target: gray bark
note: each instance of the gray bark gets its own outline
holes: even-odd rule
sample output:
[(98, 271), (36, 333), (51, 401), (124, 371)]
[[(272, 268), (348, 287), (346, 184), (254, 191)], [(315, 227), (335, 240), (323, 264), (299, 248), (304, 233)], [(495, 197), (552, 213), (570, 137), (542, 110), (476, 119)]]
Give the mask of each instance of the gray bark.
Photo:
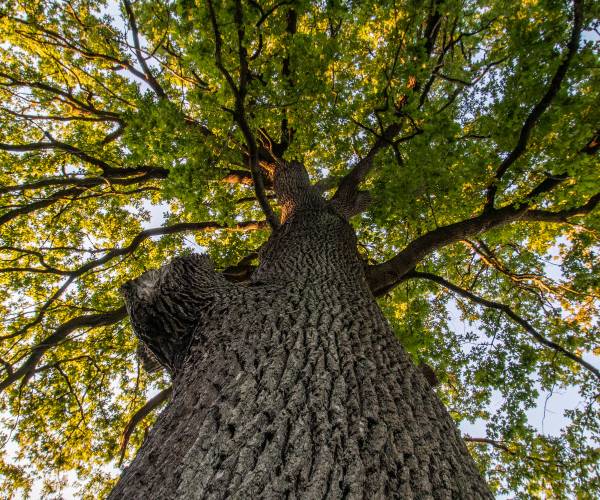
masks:
[(126, 288), (127, 303), (136, 331), (173, 375), (173, 398), (156, 423), (132, 464), (125, 470), (110, 499), (291, 498), (403, 498), (475, 499), (492, 497), (458, 433), (457, 428), (419, 369), (411, 363), (383, 316), (367, 284), (362, 263), (357, 255), (355, 235), (343, 213), (321, 198), (302, 175), (286, 179), (284, 174), (274, 181), (284, 214), (284, 224), (274, 233), (261, 253), (261, 262), (250, 284), (228, 283), (200, 257), (181, 258), (154, 274), (146, 275)]

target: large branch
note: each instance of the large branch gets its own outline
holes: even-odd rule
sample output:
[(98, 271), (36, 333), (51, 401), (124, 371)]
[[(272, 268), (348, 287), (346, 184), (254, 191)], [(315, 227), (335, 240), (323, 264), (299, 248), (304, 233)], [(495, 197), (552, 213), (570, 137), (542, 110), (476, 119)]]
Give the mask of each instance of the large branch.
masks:
[(73, 318), (59, 326), (53, 333), (44, 339), (33, 348), (29, 357), (18, 369), (8, 375), (4, 380), (0, 382), (0, 391), (3, 391), (19, 379), (23, 379), (21, 384), (25, 384), (34, 373), (38, 363), (46, 352), (51, 348), (57, 345), (67, 339), (69, 334), (79, 329), (88, 327), (92, 328), (114, 324), (125, 318), (127, 314), (125, 305), (112, 311), (98, 314), (86, 315)]
[(567, 47), (567, 52), (564, 59), (557, 69), (543, 97), (533, 108), (527, 117), (521, 129), (518, 141), (514, 148), (502, 162), (496, 171), (494, 179), (486, 191), (486, 202), (484, 210), (493, 210), (498, 184), (508, 169), (526, 150), (528, 142), (534, 127), (544, 112), (548, 109), (558, 92), (566, 74), (572, 59), (577, 51), (583, 24), (583, 0), (574, 0), (573, 5), (573, 14), (574, 20), (570, 38)]
[(151, 173), (158, 178), (166, 178), (169, 170), (158, 167), (145, 166), (133, 167), (114, 167), (105, 161), (95, 157), (77, 147), (55, 139), (50, 135), (46, 133), (45, 136), (50, 140), (47, 142), (39, 142), (23, 144), (12, 144), (0, 143), (0, 150), (11, 152), (29, 152), (51, 150), (63, 151), (73, 155), (85, 162), (101, 169), (104, 176), (121, 177), (137, 174), (147, 174)]
[(441, 16), (437, 7), (442, 3), (442, 0), (433, 0), (423, 35), (425, 42), (425, 47), (428, 57), (432, 53), (439, 31), (441, 24)]
[(147, 171), (140, 175), (139, 171), (132, 172), (128, 169), (113, 169), (107, 174), (96, 177), (88, 177), (66, 176), (46, 178), (27, 183), (12, 185), (0, 186), (0, 194), (12, 192), (21, 192), (55, 186), (69, 186), (85, 188), (90, 188), (102, 185), (127, 185), (143, 183), (152, 180), (163, 179), (167, 177), (168, 173), (167, 169), (148, 167)]
[(485, 307), (497, 310), (502, 312), (528, 332), (538, 343), (555, 351), (567, 357), (587, 370), (600, 380), (600, 371), (580, 357), (572, 353), (556, 343), (543, 336), (526, 320), (515, 312), (508, 306), (504, 304), (483, 298), (446, 280), (440, 276), (431, 273), (412, 271), (407, 276), (407, 278), (425, 279), (436, 283), (448, 289), (457, 294)]
[(358, 186), (365, 178), (373, 166), (374, 160), (377, 154), (383, 149), (391, 145), (393, 139), (401, 129), (401, 123), (394, 123), (386, 128), (383, 134), (379, 136), (365, 157), (358, 161), (346, 175), (341, 180), (338, 188), (331, 201), (335, 205), (345, 205), (352, 204), (358, 192)]
[(88, 188), (78, 187), (78, 186), (56, 192), (44, 199), (30, 203), (6, 212), (0, 216), (0, 226), (5, 224), (20, 216), (27, 215), (34, 212), (48, 207), (63, 199), (71, 199), (76, 197)]
[[(152, 180), (160, 180), (168, 177), (169, 170), (159, 167), (144, 166), (119, 168), (108, 166), (104, 168), (102, 176), (93, 177), (65, 176), (45, 178), (32, 182), (20, 184), (0, 186), (0, 194), (11, 192), (20, 192), (54, 186), (76, 186), (89, 188), (104, 184), (127, 185), (141, 183)], [(249, 185), (253, 184), (251, 173), (245, 170), (228, 169), (219, 181), (228, 184), (236, 184)], [(269, 183), (264, 187), (272, 187)], [(333, 186), (328, 185), (328, 190)], [(4, 146), (0, 143), (0, 149)], [(19, 147), (12, 144), (11, 147)]]
[(11, 152), (27, 152), (53, 150), (65, 151), (78, 157), (84, 161), (102, 169), (111, 168), (106, 162), (90, 155), (74, 146), (55, 140), (50, 140), (50, 142), (41, 142), (22, 144), (12, 144), (0, 143), (0, 150)]
[(543, 210), (529, 209), (527, 205), (517, 208), (510, 206), (485, 212), (478, 216), (435, 229), (419, 237), (411, 242), (400, 252), (388, 261), (367, 268), (367, 276), (372, 291), (375, 296), (383, 295), (402, 282), (406, 274), (410, 271), (422, 260), (433, 251), (455, 242), (494, 228), (517, 221), (558, 223), (567, 221), (570, 217), (589, 213), (600, 203), (600, 192), (590, 198), (584, 205), (556, 212)]
[(135, 251), (142, 242), (154, 236), (161, 236), (189, 231), (210, 230), (249, 231), (255, 230), (264, 227), (264, 222), (258, 221), (247, 221), (228, 226), (224, 224), (209, 221), (207, 222), (198, 222), (180, 223), (162, 227), (147, 229), (142, 231), (135, 236), (127, 246), (119, 248), (115, 248), (106, 253), (102, 258), (91, 261), (73, 271), (72, 274), (79, 276), (97, 267), (105, 264), (116, 257), (128, 255)]
[(22, 335), (33, 326), (39, 324), (48, 308), (68, 287), (77, 278), (88, 272), (101, 266), (118, 257), (123, 257), (131, 254), (146, 240), (154, 236), (161, 236), (189, 231), (209, 230), (251, 231), (264, 227), (266, 223), (259, 221), (246, 221), (229, 226), (214, 222), (181, 223), (168, 226), (148, 229), (142, 231), (135, 236), (127, 246), (119, 248), (113, 248), (106, 252), (105, 255), (98, 259), (91, 260), (74, 270), (61, 272), (61, 274), (68, 277), (67, 281), (50, 297), (38, 311), (36, 317), (17, 331), (7, 335), (0, 337), (0, 340), (4, 340)]
[(208, 222), (201, 222), (179, 223), (167, 226), (147, 229), (142, 231), (135, 236), (128, 245), (123, 247), (110, 249), (100, 258), (92, 260), (77, 268), (72, 270), (66, 270), (48, 267), (40, 268), (22, 269), (31, 272), (45, 272), (68, 276), (71, 278), (77, 278), (85, 273), (103, 265), (107, 263), (115, 258), (132, 254), (145, 240), (155, 236), (161, 236), (180, 233), (183, 232), (203, 230), (207, 231), (224, 230), (245, 232), (259, 229), (265, 226), (264, 222), (258, 221), (244, 221), (230, 226), (210, 221)]
[[(285, 106), (283, 112), (284, 115), (280, 124), (280, 142), (272, 147), (276, 155), (281, 158), (289, 146), (293, 138), (294, 133), (294, 129), (289, 127), (287, 108)], [(281, 75), (286, 84), (292, 89), (295, 85), (292, 77), (290, 51), (288, 46), (286, 54), (282, 61)], [(291, 8), (287, 10), (286, 21), (286, 33), (291, 37), (297, 32), (297, 14), (295, 9)]]

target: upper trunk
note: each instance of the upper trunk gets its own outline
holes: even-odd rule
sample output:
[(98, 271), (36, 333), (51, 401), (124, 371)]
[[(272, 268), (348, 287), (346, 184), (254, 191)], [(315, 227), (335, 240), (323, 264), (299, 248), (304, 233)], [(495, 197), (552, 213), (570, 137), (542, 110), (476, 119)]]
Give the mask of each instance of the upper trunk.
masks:
[[(173, 344), (185, 356), (159, 352), (173, 372), (173, 399), (160, 416), (144, 445), (111, 494), (111, 498), (392, 498), (492, 498), (448, 413), (400, 346), (368, 288), (351, 226), (331, 206), (313, 194), (304, 196), (302, 203), (289, 203), (284, 211), (286, 220), (261, 252), (261, 264), (249, 285), (230, 284), (208, 273), (203, 259), (180, 260), (150, 280), (155, 291), (149, 300), (147, 278), (142, 293), (129, 298), (129, 305), (138, 335), (157, 338), (156, 330), (175, 323), (178, 327)], [(195, 315), (192, 329), (183, 334), (191, 314), (181, 311), (182, 297), (188, 297)], [(182, 277), (192, 274), (195, 280), (177, 288), (172, 276)], [(178, 317), (171, 322), (156, 318), (165, 314)], [(151, 320), (140, 314), (157, 309)], [(136, 307), (136, 301), (145, 301), (145, 308)], [(196, 265), (203, 272), (189, 272)], [(175, 271), (185, 267), (187, 274)]]

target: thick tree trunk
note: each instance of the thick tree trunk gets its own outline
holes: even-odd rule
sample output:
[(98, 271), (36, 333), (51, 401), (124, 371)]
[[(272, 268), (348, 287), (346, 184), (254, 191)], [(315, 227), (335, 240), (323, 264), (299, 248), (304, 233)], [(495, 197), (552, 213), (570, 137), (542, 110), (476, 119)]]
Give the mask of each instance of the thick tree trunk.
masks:
[[(248, 499), (255, 498), (492, 498), (446, 410), (398, 343), (368, 288), (351, 226), (329, 204), (305, 203), (287, 212), (287, 220), (263, 249), (260, 266), (249, 285), (230, 284), (211, 271), (202, 257), (180, 259), (136, 288), (137, 299), (146, 298), (159, 312), (145, 323), (128, 300), (136, 331), (165, 328), (161, 315), (172, 313), (177, 303), (192, 303), (197, 316), (189, 323), (197, 326), (188, 341), (177, 340), (161, 355), (174, 374), (172, 402), (165, 408), (138, 454), (113, 491), (111, 499), (230, 498)], [(170, 305), (155, 306), (162, 296), (172, 294), (177, 279), (193, 279)], [(176, 324), (183, 329), (189, 316)], [(172, 355), (179, 348), (186, 356)]]

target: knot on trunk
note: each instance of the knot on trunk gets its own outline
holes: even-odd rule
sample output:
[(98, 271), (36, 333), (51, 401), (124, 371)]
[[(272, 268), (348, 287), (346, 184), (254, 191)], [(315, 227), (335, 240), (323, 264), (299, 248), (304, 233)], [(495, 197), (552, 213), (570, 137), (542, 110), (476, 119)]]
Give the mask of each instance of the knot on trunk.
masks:
[(120, 290), (124, 298), (134, 332), (153, 354), (161, 365), (171, 372), (175, 371), (186, 354), (194, 332), (198, 325), (201, 313), (207, 309), (214, 298), (218, 289), (230, 286), (223, 276), (215, 272), (213, 264), (207, 256), (194, 254), (189, 256), (178, 257), (159, 269), (148, 271), (138, 278), (125, 283)]

